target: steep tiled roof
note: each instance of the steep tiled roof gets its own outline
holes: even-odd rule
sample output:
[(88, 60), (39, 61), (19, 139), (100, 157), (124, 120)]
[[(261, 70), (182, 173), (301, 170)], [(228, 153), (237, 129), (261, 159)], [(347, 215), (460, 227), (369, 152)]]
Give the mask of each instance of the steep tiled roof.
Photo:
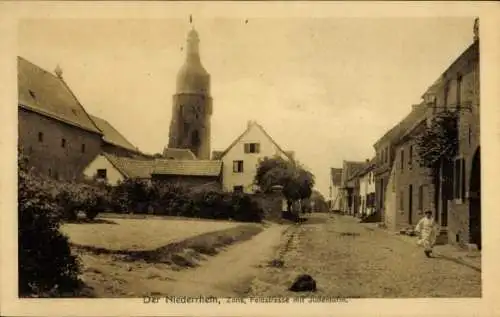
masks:
[(117, 169), (125, 176), (129, 178), (150, 178), (155, 166), (155, 160), (137, 159), (125, 157), (121, 157), (113, 155), (108, 153), (103, 153), (106, 157), (111, 163)]
[(342, 168), (331, 168), (331, 178), (332, 184), (336, 186), (340, 186), (342, 177)]
[(247, 124), (247, 129), (231, 143), (227, 149), (221, 153), (219, 159), (220, 159), (228, 153), (230, 149), (232, 149), (243, 137), (250, 129), (254, 126), (260, 129), (263, 133), (278, 149), (281, 152), (291, 160), (295, 159), (294, 158), (293, 156), (290, 156), (291, 151), (284, 151), (267, 132), (261, 125), (254, 121), (249, 121), (248, 126)]
[(195, 155), (193, 154), (191, 150), (187, 149), (169, 148), (164, 148), (163, 155), (163, 157), (167, 159), (184, 160), (195, 160), (197, 159)]
[(91, 132), (102, 134), (95, 125), (83, 107), (79, 102), (64, 80), (28, 61), (21, 57), (17, 57), (18, 73), (18, 103), (20, 107), (46, 116)]
[(342, 174), (342, 186), (344, 186), (348, 185), (348, 181), (352, 179), (355, 174), (362, 170), (366, 162), (350, 161), (344, 161), (343, 165)]
[(222, 165), (222, 161), (208, 160), (175, 160), (157, 159), (153, 174), (170, 175), (197, 176), (219, 176), (221, 172)]
[(104, 134), (103, 138), (104, 142), (117, 146), (133, 151), (138, 152), (139, 150), (131, 143), (117, 130), (108, 122), (101, 118), (91, 115), (91, 118), (99, 129)]

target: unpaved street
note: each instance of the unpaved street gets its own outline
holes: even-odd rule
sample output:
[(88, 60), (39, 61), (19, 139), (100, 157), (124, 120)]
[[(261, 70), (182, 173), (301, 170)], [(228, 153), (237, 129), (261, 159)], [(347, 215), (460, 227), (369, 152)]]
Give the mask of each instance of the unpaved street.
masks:
[(360, 224), (353, 218), (346, 216), (319, 214), (312, 214), (308, 222), (296, 228), (288, 249), (283, 258), (285, 264), (283, 268), (264, 268), (260, 270), (258, 278), (254, 280), (251, 295), (285, 295), (292, 296), (296, 294), (286, 291), (294, 277), (302, 273), (310, 274), (317, 282), (318, 290), (317, 295), (357, 298), (432, 297), (481, 297), (481, 274), (478, 270), (456, 262), (443, 256), (427, 259), (420, 248), (413, 244), (391, 235), (379, 229), (370, 229)]

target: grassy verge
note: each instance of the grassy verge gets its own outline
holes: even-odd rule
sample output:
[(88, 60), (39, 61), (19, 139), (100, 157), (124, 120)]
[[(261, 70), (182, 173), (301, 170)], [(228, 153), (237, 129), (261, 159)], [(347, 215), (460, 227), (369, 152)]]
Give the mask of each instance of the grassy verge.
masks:
[(71, 244), (74, 248), (80, 251), (89, 252), (95, 254), (107, 254), (119, 256), (120, 260), (128, 262), (135, 261), (143, 261), (147, 263), (158, 263), (171, 264), (180, 267), (192, 267), (197, 266), (198, 261), (202, 259), (203, 255), (215, 255), (220, 252), (221, 248), (237, 242), (248, 240), (263, 230), (262, 225), (252, 224), (245, 224), (239, 226), (213, 232), (202, 234), (196, 236), (173, 242), (161, 247), (151, 250), (112, 250), (99, 247)]

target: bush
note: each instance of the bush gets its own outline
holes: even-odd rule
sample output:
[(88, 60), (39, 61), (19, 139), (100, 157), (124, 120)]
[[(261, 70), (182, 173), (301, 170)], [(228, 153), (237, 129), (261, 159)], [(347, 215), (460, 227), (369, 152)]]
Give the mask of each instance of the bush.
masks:
[(41, 296), (56, 296), (66, 292), (73, 292), (79, 285), (78, 275), (80, 271), (78, 258), (72, 255), (68, 242), (68, 238), (59, 232), (59, 228), (61, 219), (58, 207), (53, 195), (54, 186), (35, 176), (27, 170), (25, 158), (20, 155), (18, 161), (19, 172), (18, 177), (18, 212), (19, 222), (18, 235), (19, 243), (18, 247), (19, 271), (19, 296), (23, 297), (36, 295)]

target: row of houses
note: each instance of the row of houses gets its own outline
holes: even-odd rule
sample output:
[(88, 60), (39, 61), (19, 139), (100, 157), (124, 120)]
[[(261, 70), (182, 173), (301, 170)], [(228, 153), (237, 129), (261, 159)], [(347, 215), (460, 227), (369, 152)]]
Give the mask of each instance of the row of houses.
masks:
[(223, 151), (213, 151), (211, 159), (200, 160), (189, 148), (164, 148), (163, 153), (153, 154), (144, 153), (123, 136), (109, 121), (89, 113), (63, 78), (62, 70), (58, 68), (52, 73), (19, 56), (18, 58), (18, 142), (24, 154), (28, 156), (30, 166), (40, 173), (56, 179), (77, 181), (86, 178), (103, 180), (113, 185), (126, 179), (160, 180), (170, 182), (178, 182), (202, 186), (213, 186), (229, 191), (241, 191), (252, 194), (256, 189), (253, 182), (259, 159), (277, 155), (287, 159), (293, 159), (294, 153), (281, 148), (259, 123), (250, 120), (245, 130)]
[[(342, 168), (331, 168), (330, 190), (331, 209), (355, 216), (371, 216), (374, 221), (384, 223), (388, 230), (397, 231), (416, 225), (425, 210), (431, 210), (441, 229), (441, 237), (449, 243), (463, 245), (472, 244), (481, 247), (480, 149), (480, 127), (479, 108), (480, 102), (479, 75), (479, 44), (478, 29), (476, 20), (473, 43), (454, 61), (424, 93), (420, 103), (412, 106), (408, 114), (374, 143), (375, 156), (367, 161), (344, 161)], [(427, 168), (420, 164), (419, 154), (425, 146), (417, 143), (419, 134), (430, 128), (435, 120), (450, 112), (456, 115), (457, 135), (456, 156), (451, 160), (440, 159), (436, 168)]]

